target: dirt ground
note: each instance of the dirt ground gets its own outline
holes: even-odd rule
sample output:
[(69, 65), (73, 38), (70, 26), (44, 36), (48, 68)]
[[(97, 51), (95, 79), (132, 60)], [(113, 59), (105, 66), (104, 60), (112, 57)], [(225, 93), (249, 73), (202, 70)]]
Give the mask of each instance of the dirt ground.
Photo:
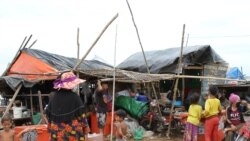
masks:
[[(181, 135), (175, 136), (171, 136), (169, 140), (167, 137), (162, 137), (155, 135), (156, 136), (152, 136), (150, 137), (144, 138), (141, 140), (128, 139), (127, 141), (182, 141), (183, 140)], [(110, 139), (108, 138), (106, 138), (105, 141), (110, 141)]]
[(141, 141), (181, 141), (184, 140), (180, 137), (170, 137), (170, 139), (169, 139), (165, 137), (157, 137), (153, 136), (153, 137), (146, 138)]

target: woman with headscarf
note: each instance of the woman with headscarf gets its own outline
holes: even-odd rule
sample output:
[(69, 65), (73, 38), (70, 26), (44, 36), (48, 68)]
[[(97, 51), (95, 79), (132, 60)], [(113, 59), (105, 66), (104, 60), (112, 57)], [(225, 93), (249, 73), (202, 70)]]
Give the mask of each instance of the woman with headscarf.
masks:
[(54, 82), (54, 89), (56, 89), (57, 90), (52, 98), (49, 103), (46, 109), (46, 114), (48, 118), (49, 123), (48, 128), (51, 135), (51, 141), (86, 141), (89, 130), (87, 119), (85, 114), (84, 107), (83, 103), (78, 95), (74, 92), (73, 91), (77, 86), (79, 84), (85, 82), (85, 80), (80, 79), (75, 76), (73, 72), (63, 72)]
[(225, 129), (226, 134), (225, 137), (225, 141), (233, 141), (234, 139), (234, 133), (239, 131), (244, 124), (245, 123), (244, 118), (242, 113), (243, 113), (242, 109), (239, 104), (240, 104), (240, 97), (237, 95), (233, 93), (231, 93), (229, 99), (230, 103), (230, 107), (227, 108), (226, 113), (226, 122), (227, 127)]

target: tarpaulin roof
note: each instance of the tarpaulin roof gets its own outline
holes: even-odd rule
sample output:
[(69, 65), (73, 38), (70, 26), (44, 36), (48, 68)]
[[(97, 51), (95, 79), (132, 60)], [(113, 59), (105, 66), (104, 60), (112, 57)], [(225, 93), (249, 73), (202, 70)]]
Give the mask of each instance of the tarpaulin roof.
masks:
[[(53, 79), (57, 76), (53, 75), (47, 75), (50, 74), (54, 74), (57, 72), (65, 71), (66, 70), (71, 70), (76, 64), (78, 60), (76, 58), (72, 58), (66, 57), (60, 55), (54, 54), (39, 50), (35, 49), (30, 49), (24, 48), (21, 52), (16, 60), (10, 67), (7, 73), (7, 75), (16, 75), (21, 76), (29, 80), (38, 80), (36, 79), (43, 80)], [(80, 64), (79, 69), (82, 70), (103, 69), (113, 67), (105, 63), (95, 60), (85, 60)]]
[[(15, 91), (17, 87), (21, 84), (26, 88), (30, 88), (42, 80), (52, 80), (56, 78), (59, 72), (70, 70), (75, 66), (78, 60), (74, 58), (71, 58), (59, 55), (46, 52), (41, 50), (24, 48), (15, 59), (11, 65), (9, 67), (4, 75), (5, 76), (0, 77), (0, 87), (1, 91), (7, 91), (11, 90)], [(113, 67), (97, 60), (85, 60), (80, 64), (79, 69), (80, 71), (86, 70), (109, 69)]]
[(15, 91), (19, 85), (23, 85), (25, 87), (30, 88), (34, 86), (37, 82), (40, 82), (38, 81), (32, 81), (26, 80), (21, 77), (15, 76), (3, 76), (1, 77), (0, 78), (0, 88), (1, 90), (6, 89), (8, 89), (8, 86), (11, 90)]
[[(149, 69), (151, 73), (176, 73), (176, 70), (180, 53), (180, 48), (169, 48), (163, 50), (149, 51), (145, 52), (145, 55), (148, 63)], [(184, 66), (191, 65), (201, 65), (211, 63), (225, 63), (225, 61), (214, 51), (210, 45), (199, 45), (201, 46), (196, 46), (184, 47), (183, 50), (183, 59), (182, 61)], [(118, 65), (118, 68), (128, 70), (140, 72), (147, 72), (147, 70), (143, 56), (144, 55), (140, 52), (134, 54), (129, 57), (124, 61)]]

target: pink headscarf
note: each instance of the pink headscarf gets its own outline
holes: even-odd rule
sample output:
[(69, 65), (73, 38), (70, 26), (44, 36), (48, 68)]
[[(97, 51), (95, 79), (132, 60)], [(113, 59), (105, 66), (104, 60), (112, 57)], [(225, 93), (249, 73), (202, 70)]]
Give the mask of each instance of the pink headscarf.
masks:
[(231, 93), (229, 99), (229, 100), (231, 103), (235, 103), (240, 101), (240, 97), (237, 95), (233, 93)]

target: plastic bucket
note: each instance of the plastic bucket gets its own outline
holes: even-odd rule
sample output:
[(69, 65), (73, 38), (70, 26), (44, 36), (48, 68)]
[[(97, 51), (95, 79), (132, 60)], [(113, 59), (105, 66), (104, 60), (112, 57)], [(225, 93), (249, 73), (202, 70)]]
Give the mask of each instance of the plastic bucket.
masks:
[(13, 117), (16, 118), (22, 118), (22, 109), (24, 108), (20, 107), (13, 107)]

